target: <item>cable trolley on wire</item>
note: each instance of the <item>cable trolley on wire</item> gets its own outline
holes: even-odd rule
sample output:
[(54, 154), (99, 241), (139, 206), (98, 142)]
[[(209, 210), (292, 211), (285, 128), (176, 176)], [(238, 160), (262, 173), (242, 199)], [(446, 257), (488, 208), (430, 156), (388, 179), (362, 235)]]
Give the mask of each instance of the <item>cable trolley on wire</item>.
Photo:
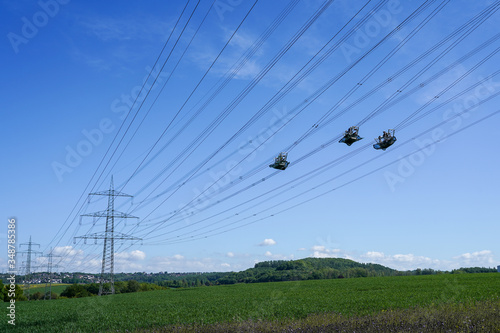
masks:
[(386, 149), (396, 142), (395, 131), (394, 129), (389, 129), (387, 132), (383, 130), (383, 135), (375, 139), (376, 143), (372, 146), (376, 149), (381, 149), (385, 151)]
[[(383, 135), (375, 139), (374, 149), (379, 150), (385, 150), (396, 142), (395, 131), (394, 129), (388, 129), (387, 132), (383, 130)], [(350, 146), (355, 142), (364, 139), (358, 135), (359, 127), (355, 126), (351, 126), (345, 133), (343, 138), (338, 143), (344, 143)], [(288, 153), (284, 152), (280, 152), (278, 156), (275, 158), (274, 163), (269, 165), (269, 167), (279, 170), (285, 170), (290, 163), (287, 159)]]
[(355, 126), (351, 126), (347, 131), (346, 130), (344, 136), (340, 141), (339, 139), (339, 143), (345, 143), (349, 146), (350, 146), (355, 142), (360, 140), (363, 139), (363, 138), (359, 136), (358, 131), (359, 131), (359, 127)]
[(285, 170), (288, 166), (290, 162), (288, 161), (287, 160), (287, 153), (283, 152), (281, 152), (275, 159), (274, 163), (270, 165), (269, 166), (269, 167), (280, 170)]

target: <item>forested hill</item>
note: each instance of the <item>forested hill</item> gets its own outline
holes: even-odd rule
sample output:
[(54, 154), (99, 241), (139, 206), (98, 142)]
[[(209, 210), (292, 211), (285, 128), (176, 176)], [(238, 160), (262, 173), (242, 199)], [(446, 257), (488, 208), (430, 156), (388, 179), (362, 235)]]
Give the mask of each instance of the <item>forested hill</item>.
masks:
[(364, 264), (352, 260), (339, 258), (306, 258), (304, 259), (288, 261), (284, 260), (268, 261), (262, 262), (255, 264), (254, 268), (273, 268), (278, 271), (287, 270), (297, 270), (314, 271), (329, 268), (341, 271), (345, 271), (356, 268), (361, 268), (373, 273), (376, 275), (393, 275), (398, 271), (382, 265), (376, 264)]
[(391, 276), (400, 273), (396, 270), (377, 264), (363, 264), (348, 259), (336, 258), (307, 258), (298, 260), (288, 261), (281, 260), (275, 261), (269, 261), (257, 263), (253, 268), (241, 272), (231, 273), (217, 281), (222, 284), (235, 283), (269, 282), (272, 281), (286, 281), (316, 279), (327, 279), (378, 276)]

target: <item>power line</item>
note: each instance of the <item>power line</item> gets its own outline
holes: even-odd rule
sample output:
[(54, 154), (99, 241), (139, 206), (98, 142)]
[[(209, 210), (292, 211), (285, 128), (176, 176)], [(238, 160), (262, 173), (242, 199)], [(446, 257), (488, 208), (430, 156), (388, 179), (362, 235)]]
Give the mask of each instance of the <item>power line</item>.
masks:
[[(240, 23), (231, 36), (219, 53), (213, 61), (202, 77), (198, 82), (195, 87), (191, 92), (179, 110), (178, 113), (183, 109), (189, 100), (198, 88), (207, 75), (219, 58), (222, 53), (226, 48), (246, 19), (255, 6), (259, 0), (256, 0), (241, 22)], [(149, 156), (156, 146), (166, 133), (169, 127), (167, 127), (158, 138), (153, 146), (132, 174), (129, 179), (133, 177), (138, 171), (141, 166), (144, 162)], [(122, 188), (123, 189), (128, 182), (128, 180)]]
[[(306, 106), (305, 106), (283, 125), (279, 129), (275, 131), (275, 133), (285, 126), (316, 99), (344, 75), (355, 66), (370, 53), (383, 43), (385, 41), (403, 26), (408, 23), (429, 6), (428, 1), (417, 8), (414, 12), (407, 17), (398, 27), (394, 29), (373, 47), (368, 51), (357, 59), (353, 64), (349, 65), (342, 71), (332, 79), (328, 83), (323, 85), (319, 90), (317, 90), (313, 99), (313, 100), (307, 102)], [(181, 210), (188, 206), (204, 193), (209, 190), (212, 186), (225, 176), (233, 169), (243, 162), (246, 157), (235, 165), (228, 171), (211, 185), (185, 205)], [(150, 215), (164, 203), (171, 195), (164, 200), (151, 212), (146, 217)], [(228, 141), (219, 148), (210, 156), (213, 157), (218, 152), (226, 145)], [(146, 234), (152, 233), (160, 227), (160, 225), (164, 223), (170, 219), (170, 218), (160, 223), (156, 228), (151, 231)], [(270, 139), (268, 138), (258, 147), (254, 151), (256, 150), (267, 141)]]
[[(303, 34), (312, 24), (328, 7), (333, 0), (330, 0), (319, 9), (315, 13), (302, 27), (286, 45), (278, 53), (257, 76), (231, 103), (215, 121), (208, 127), (180, 154), (174, 159), (176, 160), (183, 155), (197, 142), (200, 141), (194, 148), (178, 165), (170, 174), (178, 168), (201, 144), (213, 131), (222, 121), (236, 106), (250, 91), (267, 73)], [(202, 167), (222, 149), (221, 147), (213, 154), (201, 164), (198, 168), (183, 184), (190, 180)], [(145, 218), (151, 215), (158, 207), (152, 210)], [(163, 183), (168, 177), (168, 176), (161, 182)], [(176, 191), (180, 188), (179, 186)]]
[(410, 124), (419, 119), (421, 118), (418, 118), (417, 120), (416, 116), (418, 115), (414, 115), (413, 117), (412, 115), (412, 118), (407, 120), (406, 123), (403, 124), (402, 122), (401, 126), (402, 128), (406, 126), (408, 124)]
[[(193, 237), (200, 236), (207, 233), (199, 234), (191, 237), (170, 242), (168, 244), (174, 244), (199, 240), (229, 232), (270, 218), (282, 213), (287, 212), (297, 207), (317, 199), (320, 197), (324, 196), (364, 178), (381, 170), (416, 153), (425, 150), (436, 143), (433, 142), (408, 154), (366, 173), (340, 185), (332, 189), (326, 191), (313, 197), (295, 204), (286, 208), (256, 220), (225, 230), (207, 236), (195, 238)], [(441, 140), (445, 140), (457, 134), (490, 118), (495, 115), (500, 114), (500, 109), (450, 134), (441, 138)], [(226, 227), (248, 219), (257, 215), (265, 211), (265, 210), (258, 213), (225, 226)], [(421, 134), (419, 136), (432, 130), (446, 123), (448, 121), (444, 121)], [(291, 200), (291, 198), (271, 207), (274, 208)], [(367, 162), (354, 167), (357, 169), (362, 166), (364, 166)], [(369, 160), (371, 161), (380, 157), (383, 155), (379, 155)], [(413, 138), (403, 143), (406, 144), (413, 141)], [(354, 171), (350, 169), (343, 174)], [(159, 243), (149, 245), (162, 245)], [(293, 199), (299, 196), (296, 196), (292, 198)], [(402, 144), (397, 147), (403, 146)], [(339, 176), (334, 177), (338, 178)]]
[[(321, 125), (318, 120), (313, 127), (314, 131), (309, 130), (296, 142), (301, 141), (315, 132), (333, 121), (359, 103), (408, 70), (441, 46), (480, 18), (480, 14), (475, 17), (436, 44), (418, 57), (391, 76), (389, 80), (384, 80), (373, 89), (329, 119)], [(499, 34), (497, 34), (459, 59), (419, 85), (404, 96), (406, 98), (424, 86), (426, 86), (431, 82), (448, 72), (455, 67), (462, 64), (466, 60), (478, 52), (498, 39)], [(230, 184), (232, 186), (257, 173), (268, 168), (264, 166), (256, 168), (245, 175), (241, 176)], [(156, 198), (176, 187), (175, 184), (170, 187), (154, 197)], [(327, 112), (328, 115), (342, 103), (338, 103)], [(262, 181), (280, 173), (276, 172), (262, 179)], [(483, 13), (491, 13), (488, 7)], [(288, 152), (293, 145), (283, 150)], [(221, 188), (220, 191), (221, 192), (228, 188)], [(225, 159), (221, 159), (217, 164), (222, 162)], [(358, 84), (354, 88), (362, 86)], [(294, 160), (295, 165), (298, 161)], [(399, 98), (398, 102), (403, 100)], [(453, 46), (457, 45), (456, 41)], [(229, 156), (234, 155), (232, 152)], [(470, 34), (470, 30), (466, 34)], [(422, 75), (424, 71), (419, 74)], [(345, 96), (342, 100), (344, 102)], [(173, 212), (167, 215), (175, 213)], [(191, 170), (188, 174), (192, 172)], [(394, 104), (389, 105), (393, 106)]]
[[(175, 133), (170, 140), (159, 149), (159, 151), (140, 167), (136, 174), (136, 175), (140, 172), (159, 156), (190, 124), (194, 121), (209, 104), (219, 94), (244, 66), (257, 51), (261, 48), (263, 44), (283, 21), (297, 4), (299, 0), (294, 0), (284, 9), (266, 30), (238, 60), (225, 74), (213, 88), (209, 92), (213, 90), (212, 94), (206, 99), (202, 106), (199, 107), (196, 112), (186, 123), (182, 128)], [(167, 166), (155, 176), (136, 193), (139, 194), (152, 184), (155, 180), (168, 170), (169, 166)], [(203, 97), (197, 104), (201, 102), (206, 96)], [(131, 179), (130, 177), (127, 182)]]
[[(426, 116), (431, 113), (457, 99), (463, 95), (475, 89), (479, 86), (490, 80), (497, 75), (500, 74), (500, 70), (499, 70), (469, 87), (466, 89), (455, 95), (439, 105), (425, 113)], [(298, 163), (308, 157), (338, 140), (338, 137), (323, 144), (319, 147), (310, 152), (299, 159)], [(358, 153), (362, 150), (367, 148), (372, 144), (368, 144), (357, 150), (348, 154), (341, 158), (338, 159), (345, 161), (347, 156), (353, 155)], [(446, 88), (443, 90), (448, 90), (466, 77), (466, 75), (462, 75), (461, 77), (453, 82)], [(496, 97), (499, 93), (493, 95), (482, 101), (480, 104), (484, 103)], [(241, 190), (236, 193), (230, 194), (233, 196), (255, 185), (255, 183)], [(149, 239), (153, 238), (160, 237), (167, 233), (163, 233), (161, 234), (157, 234)], [(322, 166), (317, 169), (324, 169), (332, 163), (328, 163), (327, 165)], [(221, 214), (217, 214), (203, 220), (206, 220)], [(176, 224), (173, 222), (163, 228)], [(265, 181), (264, 177), (259, 183)], [(490, 58), (492, 54), (490, 54), (486, 59)], [(477, 65), (472, 68), (475, 69), (478, 67)], [(473, 71), (471, 70), (467, 72), (469, 74)], [(271, 190), (265, 194), (275, 191)], [(436, 99), (433, 98), (429, 101), (433, 101)], [(425, 106), (427, 106), (431, 103), (426, 103)], [(173, 231), (176, 231), (184, 228), (180, 228)], [(484, 61), (480, 61), (481, 65)], [(475, 108), (479, 105), (474, 105)], [(252, 201), (256, 198), (247, 201)], [(149, 231), (146, 235), (151, 233)], [(418, 119), (420, 119), (425, 115), (421, 115), (423, 116)], [(420, 107), (419, 110), (423, 110)], [(158, 230), (159, 228), (155, 229)]]
[[(122, 128), (125, 124), (133, 108), (133, 105), (129, 110), (126, 116), (112, 141), (91, 178), (82, 192), (76, 203), (73, 207), (68, 216), (64, 222), (56, 233), (54, 237), (47, 246), (47, 248), (55, 241), (58, 235), (62, 231), (64, 227), (68, 222), (73, 214), (79, 203), (85, 194), (91, 183), (105, 159), (105, 158), (113, 145), (119, 134)], [(177, 20), (169, 36), (149, 73), (147, 78), (144, 83), (134, 103), (134, 104), (144, 88), (146, 83), (151, 75), (168, 43), (174, 31), (190, 1), (188, 0)], [(83, 203), (82, 205), (71, 222), (59, 238), (55, 245), (56, 247), (69, 229), (74, 220), (79, 213), (83, 207)], [(95, 188), (95, 184), (94, 186), (91, 191)]]

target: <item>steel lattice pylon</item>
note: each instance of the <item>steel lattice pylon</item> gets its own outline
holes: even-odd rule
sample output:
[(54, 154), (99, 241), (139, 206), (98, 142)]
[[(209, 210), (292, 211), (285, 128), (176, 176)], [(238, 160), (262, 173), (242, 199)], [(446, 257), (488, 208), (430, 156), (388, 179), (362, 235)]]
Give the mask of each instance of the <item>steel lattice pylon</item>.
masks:
[[(108, 196), (108, 205), (107, 210), (88, 214), (84, 214), (80, 216), (99, 217), (106, 217), (106, 224), (105, 231), (76, 237), (75, 238), (83, 239), (85, 240), (90, 239), (94, 240), (103, 239), (104, 241), (100, 280), (99, 297), (103, 294), (114, 294), (114, 242), (116, 239), (121, 240), (142, 240), (142, 239), (114, 231), (115, 222), (114, 221), (115, 218), (139, 218), (134, 216), (114, 210), (114, 201), (116, 196), (127, 197), (131, 197), (133, 196), (114, 190), (113, 177), (111, 177), (110, 190), (92, 193), (88, 195), (97, 195)], [(110, 290), (104, 290), (104, 286), (106, 282), (106, 277), (109, 273)]]
[(25, 285), (24, 289), (27, 293), (27, 298), (29, 302), (30, 298), (30, 294), (31, 272), (31, 268), (32, 254), (40, 254), (42, 253), (38, 251), (34, 251), (32, 248), (33, 245), (40, 247), (40, 244), (36, 243), (33, 243), (30, 235), (29, 242), (27, 243), (23, 243), (19, 245), (22, 246), (28, 245), (28, 250), (19, 252), (20, 253), (27, 254), (27, 259), (25, 269)]
[(49, 293), (48, 291), (49, 296), (49, 300), (51, 300), (52, 294), (52, 290), (53, 272), (53, 268), (57, 268), (60, 266), (57, 264), (53, 264), (53, 258), (56, 257), (62, 257), (59, 255), (55, 255), (54, 256), (53, 251), (52, 247), (49, 253), (49, 254), (45, 256), (48, 260), (47, 266), (47, 270), (49, 275), (49, 279), (50, 280), (46, 281), (44, 293), (44, 300), (48, 299), (47, 298), (47, 284), (49, 287)]

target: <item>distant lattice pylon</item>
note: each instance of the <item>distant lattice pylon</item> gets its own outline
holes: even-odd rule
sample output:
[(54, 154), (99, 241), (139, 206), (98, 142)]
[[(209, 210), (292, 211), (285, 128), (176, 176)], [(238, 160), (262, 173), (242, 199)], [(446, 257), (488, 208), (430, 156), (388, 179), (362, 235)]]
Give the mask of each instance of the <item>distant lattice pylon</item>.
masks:
[(27, 297), (29, 301), (30, 299), (30, 291), (31, 275), (31, 271), (32, 267), (31, 264), (32, 258), (32, 254), (41, 254), (41, 252), (32, 250), (32, 246), (36, 246), (40, 247), (40, 244), (36, 243), (33, 243), (30, 236), (29, 242), (20, 244), (20, 246), (28, 246), (28, 247), (27, 251), (21, 251), (18, 253), (27, 254), (27, 259), (25, 269), (25, 291), (27, 291)]
[[(85, 240), (89, 239), (96, 240), (100, 239), (104, 240), (101, 273), (100, 280), (99, 296), (106, 294), (114, 294), (114, 240), (140, 240), (142, 239), (114, 231), (115, 221), (114, 223), (115, 218), (138, 218), (136, 217), (125, 213), (119, 212), (114, 210), (114, 203), (115, 197), (131, 197), (133, 196), (114, 190), (113, 177), (111, 177), (110, 190), (92, 193), (88, 195), (95, 195), (108, 196), (108, 205), (107, 210), (83, 215), (81, 216), (98, 217), (106, 217), (106, 227), (104, 232), (99, 232), (82, 236), (74, 237)], [(105, 290), (106, 277), (109, 275), (109, 290)]]

